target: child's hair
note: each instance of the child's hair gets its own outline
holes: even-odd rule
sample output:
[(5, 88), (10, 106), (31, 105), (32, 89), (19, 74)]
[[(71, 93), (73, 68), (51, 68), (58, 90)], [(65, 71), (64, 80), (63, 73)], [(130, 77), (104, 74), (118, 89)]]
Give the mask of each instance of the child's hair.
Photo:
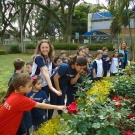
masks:
[(36, 75), (34, 76), (32, 76), (32, 83), (34, 86), (37, 82), (37, 81), (41, 79), (42, 81), (42, 78), (40, 76)]
[(117, 49), (113, 51), (113, 53), (112, 57), (114, 57), (114, 54), (119, 51)]
[(20, 58), (16, 58), (13, 63), (14, 67), (14, 70), (20, 70), (25, 64), (25, 62)]
[(127, 50), (127, 43), (126, 41), (122, 41), (119, 46), (120, 51), (122, 48), (122, 44), (125, 43), (126, 44), (126, 48), (125, 46), (124, 50)]
[(77, 55), (79, 55), (79, 53), (81, 50), (86, 49), (86, 46), (79, 46), (77, 50)]
[(54, 55), (54, 49), (51, 43), (47, 40), (44, 39), (40, 41), (35, 50), (35, 52), (33, 56), (33, 60), (34, 58), (37, 54), (43, 55), (41, 56), (44, 58), (45, 58), (43, 54), (41, 52), (40, 48), (42, 44), (43, 43), (47, 43), (49, 46), (50, 50), (48, 54), (48, 56), (51, 62), (53, 61)]
[(64, 54), (65, 53), (66, 55), (66, 51), (65, 50), (61, 50), (61, 53), (59, 54)]
[(54, 63), (55, 63), (60, 59), (62, 59), (58, 56), (57, 55), (54, 59)]
[(90, 48), (86, 45), (84, 46), (86, 50), (87, 47), (88, 49)]
[(31, 65), (32, 67), (33, 61), (30, 61), (25, 64), (27, 65)]
[(19, 90), (17, 89), (21, 86), (25, 87), (23, 86), (26, 86), (27, 83), (31, 81), (31, 76), (30, 78), (29, 74), (24, 73), (20, 73), (18, 74), (14, 77), (9, 85), (7, 92), (3, 100), (4, 103), (7, 97), (8, 98), (10, 95), (14, 90)]
[(69, 56), (68, 63), (71, 65), (77, 63), (77, 65), (82, 66), (83, 66), (87, 65), (87, 59), (86, 58), (82, 56), (72, 55), (73, 56)]
[(108, 49), (107, 47), (103, 47), (102, 49), (103, 53), (105, 50), (109, 50)]
[[(114, 56), (115, 53), (118, 52), (118, 49), (115, 49), (113, 52), (112, 57), (111, 55), (110, 62)], [(118, 55), (118, 57), (119, 57), (119, 56)]]
[(97, 50), (96, 55), (103, 54), (103, 51), (101, 50)]
[(92, 58), (92, 55), (89, 54), (85, 57), (88, 58)]

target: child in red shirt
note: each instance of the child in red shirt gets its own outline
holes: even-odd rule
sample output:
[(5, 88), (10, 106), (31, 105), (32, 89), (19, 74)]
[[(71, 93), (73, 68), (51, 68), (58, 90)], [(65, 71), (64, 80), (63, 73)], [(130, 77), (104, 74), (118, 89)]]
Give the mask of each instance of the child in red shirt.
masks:
[(11, 82), (9, 86), (8, 90), (4, 99), (4, 102), (0, 109), (0, 135), (15, 135), (17, 131), (21, 121), (22, 117), (24, 111), (29, 111), (34, 107), (44, 109), (51, 109), (64, 110), (65, 108), (65, 106), (61, 106), (51, 105), (43, 103), (40, 103), (36, 102), (25, 96), (24, 95), (29, 93), (31, 91), (32, 87), (32, 80), (30, 76), (27, 74), (21, 73), (17, 75), (16, 75)]

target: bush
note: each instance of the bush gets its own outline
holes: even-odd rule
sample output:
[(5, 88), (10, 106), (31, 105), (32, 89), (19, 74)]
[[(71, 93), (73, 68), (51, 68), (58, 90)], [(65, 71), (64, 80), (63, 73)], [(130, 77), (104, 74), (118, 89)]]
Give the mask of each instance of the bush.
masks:
[(34, 44), (28, 44), (24, 47), (27, 49), (35, 49), (36, 47), (36, 45)]
[(10, 48), (9, 52), (12, 53), (20, 53), (21, 51), (18, 45), (12, 45)]
[(7, 53), (7, 51), (5, 50), (0, 50), (0, 55), (3, 55)]
[(113, 48), (113, 44), (109, 43), (99, 44), (79, 44), (65, 43), (55, 43), (53, 45), (55, 50), (56, 49), (64, 50), (62, 49), (67, 50), (75, 50), (79, 47), (77, 46), (82, 46), (87, 45), (91, 51), (99, 50), (103, 48), (103, 47), (107, 47), (109, 51), (115, 50)]

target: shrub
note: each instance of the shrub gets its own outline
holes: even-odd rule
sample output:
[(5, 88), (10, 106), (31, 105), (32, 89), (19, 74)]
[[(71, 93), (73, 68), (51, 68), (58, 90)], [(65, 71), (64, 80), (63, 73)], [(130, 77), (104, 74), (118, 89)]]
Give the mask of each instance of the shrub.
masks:
[(7, 51), (5, 50), (0, 50), (0, 55), (6, 54)]
[(35, 49), (36, 47), (36, 45), (34, 44), (28, 44), (24, 47), (27, 49)]
[(65, 43), (54, 43), (53, 45), (55, 50), (56, 49), (64, 50), (62, 49), (67, 50), (75, 50), (79, 47), (77, 46), (82, 46), (87, 45), (91, 51), (92, 49), (93, 51), (103, 49), (101, 48), (106, 47), (110, 50), (108, 51), (115, 50), (113, 48), (113, 44), (109, 43), (99, 44), (79, 44)]
[[(109, 43), (99, 44), (79, 44), (65, 43), (55, 43), (53, 44), (54, 48), (54, 49), (58, 50), (56, 49), (64, 50), (62, 49), (67, 50), (75, 50), (80, 46), (82, 46), (87, 45), (90, 49), (91, 50), (95, 51), (96, 50), (102, 49), (103, 47), (107, 47), (110, 51), (115, 49), (113, 49), (113, 44)], [(36, 47), (36, 45), (34, 44), (27, 44), (25, 48), (28, 49), (35, 49)]]
[(10, 48), (9, 52), (12, 53), (20, 53), (21, 51), (18, 45), (12, 45)]

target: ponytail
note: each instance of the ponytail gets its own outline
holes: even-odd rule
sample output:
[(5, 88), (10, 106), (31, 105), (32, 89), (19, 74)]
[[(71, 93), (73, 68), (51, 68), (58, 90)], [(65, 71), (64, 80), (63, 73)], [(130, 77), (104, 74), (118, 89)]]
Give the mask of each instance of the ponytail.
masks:
[(75, 63), (77, 58), (77, 55), (71, 55), (70, 57), (69, 55), (68, 64), (70, 64), (71, 65)]
[(8, 98), (10, 95), (15, 89), (12, 84), (12, 81), (9, 85), (8, 90), (7, 88), (7, 92), (3, 99), (3, 104), (5, 102), (6, 98)]
[(78, 66), (83, 66), (87, 65), (87, 59), (85, 57), (81, 56), (73, 55), (75, 56), (70, 56), (68, 60), (68, 64), (70, 64), (71, 65), (76, 63)]

